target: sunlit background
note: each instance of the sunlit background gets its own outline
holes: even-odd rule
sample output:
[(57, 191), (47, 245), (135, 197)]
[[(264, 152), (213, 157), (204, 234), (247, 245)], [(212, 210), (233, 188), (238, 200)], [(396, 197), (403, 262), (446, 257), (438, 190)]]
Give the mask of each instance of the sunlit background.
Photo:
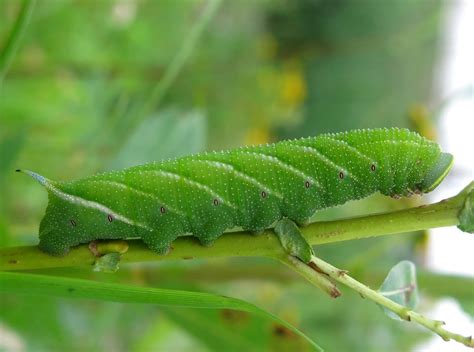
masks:
[[(315, 215), (314, 220), (393, 210), (446, 198), (457, 193), (473, 178), (474, 82), (474, 6), (470, 0), (274, 0), (155, 0), (91, 1), (79, 0), (44, 0), (37, 2), (11, 65), (0, 83), (0, 246), (37, 245), (37, 229), (48, 199), (42, 187), (12, 170), (21, 167), (35, 170), (54, 180), (74, 179), (102, 171), (198, 152), (358, 128), (405, 126), (435, 140), (455, 156), (456, 164), (446, 180), (430, 197), (393, 200), (378, 195)], [(209, 311), (1, 294), (0, 299), (0, 351), (180, 351), (237, 350), (244, 343), (258, 350), (284, 351), (309, 348), (293, 335), (277, 333), (269, 322), (243, 314)], [(266, 260), (250, 258), (162, 262), (157, 264), (123, 266), (117, 274), (96, 273), (87, 268), (41, 270), (47, 274), (150, 286), (220, 293), (248, 300), (295, 324), (328, 351), (433, 351), (462, 349), (408, 323), (389, 320), (377, 306), (346, 289), (338, 300), (332, 300), (280, 265)], [(451, 275), (472, 275), (474, 240), (453, 227), (428, 233), (416, 233), (320, 246), (317, 254), (373, 287), (378, 287), (389, 269), (401, 260), (410, 259), (418, 265), (421, 300), (419, 310), (466, 335), (473, 334), (474, 287), (444, 285)], [(16, 0), (0, 0), (0, 51), (5, 47), (23, 2)]]
[[(472, 64), (474, 60), (474, 43), (469, 39), (474, 31), (474, 3), (470, 1), (452, 1), (447, 6), (443, 28), (441, 50), (438, 66), (439, 70), (436, 76), (438, 80), (437, 85), (440, 96), (445, 97), (439, 115), (438, 129), (440, 133), (439, 141), (444, 149), (448, 150), (456, 156), (456, 175), (452, 175), (429, 199), (438, 201), (453, 194), (474, 178), (473, 157), (471, 152), (465, 152), (474, 150), (474, 141), (469, 135), (474, 129), (474, 68)], [(427, 252), (427, 267), (438, 272), (467, 275), (473, 275), (474, 267), (474, 258), (471, 253), (474, 246), (474, 240), (471, 235), (452, 228), (432, 229)], [(474, 334), (474, 322), (472, 315), (466, 314), (456, 300), (447, 297), (438, 301), (429, 313), (433, 318), (446, 321), (449, 329), (459, 331), (467, 335)], [(419, 345), (416, 351), (421, 352), (437, 351), (445, 349), (452, 351), (464, 351), (465, 347), (452, 342), (446, 344), (437, 337), (433, 337), (430, 341)], [(471, 300), (474, 300), (474, 287), (471, 286)]]

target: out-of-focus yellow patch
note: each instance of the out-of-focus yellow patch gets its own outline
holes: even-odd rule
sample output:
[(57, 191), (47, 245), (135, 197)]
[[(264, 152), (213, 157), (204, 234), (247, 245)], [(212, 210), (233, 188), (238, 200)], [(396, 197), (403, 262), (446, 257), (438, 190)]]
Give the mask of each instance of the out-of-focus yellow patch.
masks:
[(417, 255), (417, 258), (421, 258), (421, 262), (424, 263), (426, 259), (427, 252), (429, 241), (429, 235), (427, 230), (423, 230), (415, 239), (414, 248)]
[(299, 65), (291, 64), (284, 68), (282, 74), (281, 95), (281, 99), (284, 104), (292, 107), (300, 105), (306, 96), (307, 92), (306, 85), (301, 67)]
[(244, 138), (244, 144), (246, 145), (250, 145), (263, 144), (267, 143), (271, 140), (270, 131), (268, 127), (255, 127), (248, 130)]
[[(261, 68), (256, 74), (257, 93), (262, 102), (258, 107), (254, 107), (251, 116), (253, 116), (254, 126), (268, 126), (272, 127), (294, 125), (302, 121), (303, 115), (301, 109), (302, 104), (307, 94), (307, 88), (302, 65), (296, 60), (292, 60), (282, 64), (269, 63)], [(251, 131), (249, 133), (249, 140), (253, 140), (261, 141), (262, 134)], [(259, 136), (255, 139), (253, 136)]]
[(419, 104), (415, 104), (410, 107), (408, 114), (410, 122), (412, 128), (423, 136), (431, 140), (436, 141), (437, 139), (437, 133), (434, 125), (431, 119), (429, 111), (425, 105)]

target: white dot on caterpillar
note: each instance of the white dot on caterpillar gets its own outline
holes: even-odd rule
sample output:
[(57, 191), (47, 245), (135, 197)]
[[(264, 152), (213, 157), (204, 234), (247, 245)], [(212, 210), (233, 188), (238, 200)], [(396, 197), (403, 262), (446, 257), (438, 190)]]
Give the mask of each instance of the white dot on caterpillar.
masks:
[(339, 174), (339, 178), (342, 180), (344, 177), (345, 176), (343, 171), (340, 171)]
[(264, 191), (261, 192), (261, 197), (264, 198), (268, 197), (267, 196), (267, 193)]
[(370, 168), (373, 173), (376, 169), (376, 168), (375, 164), (371, 164)]
[(111, 214), (108, 214), (107, 217), (108, 221), (111, 222), (112, 222), (114, 218), (113, 217)]
[(163, 214), (167, 211), (166, 210), (162, 205), (160, 208), (160, 213)]
[(217, 206), (219, 205), (219, 200), (218, 199), (214, 199), (213, 202), (214, 205)]
[(71, 219), (69, 220), (72, 226), (75, 227), (77, 226), (77, 224), (75, 220), (73, 219)]
[(311, 185), (309, 181), (305, 181), (305, 188), (309, 188)]

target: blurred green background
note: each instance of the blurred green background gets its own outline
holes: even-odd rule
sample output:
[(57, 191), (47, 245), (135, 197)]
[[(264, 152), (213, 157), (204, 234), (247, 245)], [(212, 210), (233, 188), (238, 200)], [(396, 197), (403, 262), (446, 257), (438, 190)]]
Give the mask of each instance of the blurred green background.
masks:
[[(42, 187), (12, 170), (20, 167), (35, 170), (52, 179), (74, 179), (97, 172), (198, 152), (356, 128), (401, 126), (411, 128), (433, 139), (436, 135), (425, 107), (432, 100), (435, 65), (440, 55), (439, 44), (446, 3), (434, 0), (244, 0), (240, 1), (190, 0), (41, 0), (36, 5), (8, 72), (0, 83), (0, 246), (36, 244), (38, 225), (48, 200)], [(154, 351), (263, 350), (282, 351), (307, 349), (307, 345), (295, 336), (259, 318), (230, 311), (210, 311), (11, 295), (1, 294), (0, 331), (7, 351)], [(298, 326), (329, 351), (407, 351), (431, 335), (412, 326), (387, 319), (376, 306), (347, 291), (337, 300), (331, 300), (278, 264), (264, 260), (250, 259), (173, 262), (125, 266), (116, 274), (93, 273), (90, 268), (46, 269), (43, 273), (159, 287), (214, 292), (247, 299)], [(424, 234), (413, 234), (317, 247), (318, 254), (376, 288), (389, 268), (401, 259), (410, 259), (423, 266)], [(438, 296), (456, 296), (470, 313), (474, 312), (472, 298), (456, 285), (443, 286), (444, 277), (420, 270), (424, 308), (430, 307)], [(396, 201), (376, 196), (360, 202), (320, 213), (314, 219), (344, 216), (406, 207), (415, 201)], [(15, 0), (0, 0), (0, 50), (5, 47), (23, 2)]]

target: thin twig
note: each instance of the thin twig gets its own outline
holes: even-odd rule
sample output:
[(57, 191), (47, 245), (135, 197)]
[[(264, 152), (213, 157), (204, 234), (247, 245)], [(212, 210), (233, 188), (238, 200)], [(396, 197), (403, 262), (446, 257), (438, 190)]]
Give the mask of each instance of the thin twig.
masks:
[(408, 321), (414, 321), (437, 334), (446, 341), (453, 340), (463, 344), (468, 347), (474, 347), (474, 341), (471, 336), (463, 336), (449, 331), (443, 328), (444, 322), (429, 319), (418, 313), (389, 299), (382, 294), (376, 291), (371, 289), (348, 275), (346, 271), (337, 268), (317, 257), (313, 256), (312, 261), (316, 265), (331, 278), (338, 282), (347, 286), (357, 292), (363, 297), (369, 299), (378, 304), (388, 309), (396, 314), (402, 319)]
[(305, 278), (312, 284), (320, 289), (331, 297), (336, 298), (340, 296), (341, 292), (337, 288), (335, 284), (323, 273), (321, 273), (316, 270), (293, 256), (285, 255), (280, 259), (280, 263), (281, 262), (300, 274)]
[(94, 150), (101, 146), (100, 143), (105, 140), (113, 140), (113, 146), (106, 146), (116, 151), (117, 147), (116, 142), (120, 140), (126, 139), (135, 131), (137, 126), (144, 120), (150, 116), (152, 112), (156, 110), (165, 96), (194, 52), (205, 30), (215, 15), (223, 0), (208, 0), (203, 8), (199, 17), (190, 29), (172, 60), (165, 69), (163, 75), (145, 99), (137, 105), (132, 104), (132, 108), (127, 113), (127, 118), (120, 113), (126, 111), (126, 106), (134, 102), (129, 102), (126, 97), (120, 99), (121, 105), (105, 122), (106, 128), (99, 129), (98, 135), (94, 136), (92, 144), (91, 142), (88, 150)]
[(201, 16), (198, 21), (189, 33), (183, 44), (173, 60), (164, 73), (162, 78), (151, 93), (145, 108), (149, 108), (154, 105), (158, 105), (173, 82), (174, 82), (182, 68), (194, 50), (198, 42), (209, 22), (214, 16), (222, 0), (209, 0), (205, 7)]
[[(187, 61), (195, 49), (200, 38), (217, 11), (222, 0), (209, 0), (204, 8), (200, 17), (190, 31), (173, 59), (166, 69), (161, 79), (156, 85), (145, 102), (138, 109), (134, 114), (133, 126), (135, 126), (144, 119), (150, 115), (148, 114), (159, 105), (171, 86), (178, 76)], [(133, 127), (126, 130), (129, 131), (134, 131)]]

